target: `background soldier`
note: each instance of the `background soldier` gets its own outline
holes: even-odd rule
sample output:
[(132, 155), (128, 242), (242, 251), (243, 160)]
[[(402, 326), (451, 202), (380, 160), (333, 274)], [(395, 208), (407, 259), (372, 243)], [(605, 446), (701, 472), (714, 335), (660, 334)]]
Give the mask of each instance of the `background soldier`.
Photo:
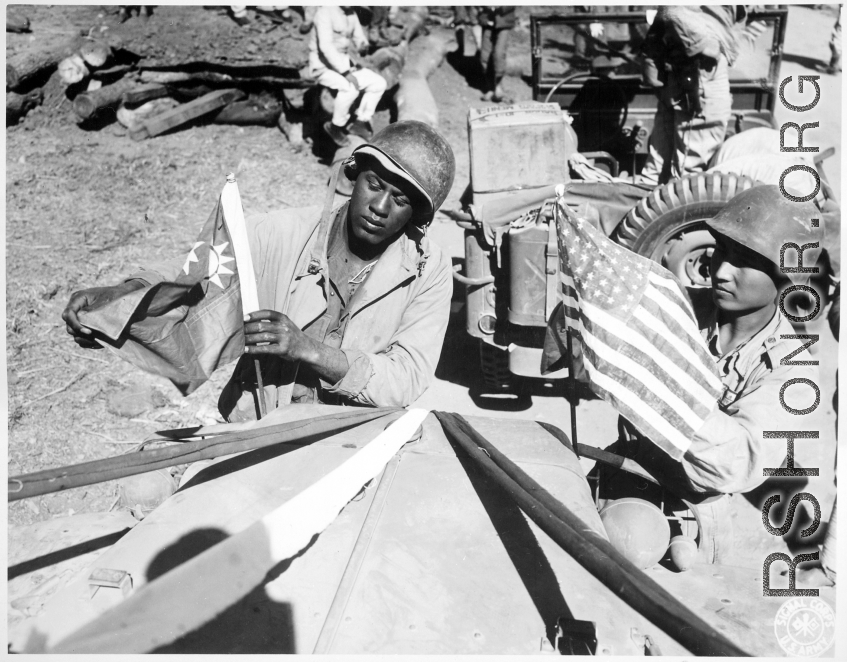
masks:
[(654, 129), (649, 140), (649, 154), (641, 176), (646, 183), (663, 184), (673, 178), (705, 170), (710, 159), (724, 139), (726, 126), (731, 114), (731, 99), (728, 70), (737, 57), (738, 48), (732, 28), (747, 14), (742, 6), (706, 6), (674, 7), (663, 6), (659, 9), (642, 46), (644, 83), (656, 89), (658, 102)]

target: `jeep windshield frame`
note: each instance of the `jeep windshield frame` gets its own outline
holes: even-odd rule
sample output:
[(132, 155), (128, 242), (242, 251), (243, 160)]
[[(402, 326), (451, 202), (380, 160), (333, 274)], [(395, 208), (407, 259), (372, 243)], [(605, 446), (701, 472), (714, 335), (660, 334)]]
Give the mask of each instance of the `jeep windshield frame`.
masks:
[[(622, 11), (605, 13), (574, 13), (566, 15), (531, 16), (532, 87), (534, 100), (558, 102), (561, 107), (569, 108), (585, 81), (597, 75), (589, 68), (575, 69), (555, 74), (549, 71), (549, 57), (554, 49), (545, 45), (545, 37), (549, 43), (551, 28), (575, 35), (581, 31), (586, 40), (606, 46), (600, 52), (620, 59), (629, 72), (614, 75), (615, 80), (630, 89), (636, 88), (638, 96), (652, 94), (652, 90), (640, 83), (641, 75), (631, 70), (640, 57), (637, 52), (621, 52), (609, 47), (607, 43), (588, 35), (587, 27), (592, 23), (625, 25), (630, 29), (647, 26), (647, 11)], [(734, 110), (774, 111), (786, 30), (788, 10), (784, 7), (750, 12), (745, 25), (763, 22), (771, 35), (769, 47), (767, 72), (760, 75), (747, 75), (737, 66), (730, 68), (730, 82)], [(574, 45), (558, 43), (567, 47), (557, 50), (561, 53), (568, 49), (575, 50)], [(760, 34), (757, 43), (766, 35)]]

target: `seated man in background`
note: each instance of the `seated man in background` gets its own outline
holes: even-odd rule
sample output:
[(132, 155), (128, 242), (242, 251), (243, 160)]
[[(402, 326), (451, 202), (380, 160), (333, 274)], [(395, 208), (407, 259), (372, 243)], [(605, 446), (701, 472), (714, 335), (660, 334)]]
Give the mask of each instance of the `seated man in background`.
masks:
[[(369, 143), (357, 148), (343, 173), (355, 182), (351, 200), (331, 212), (330, 206), (280, 210), (248, 220), (247, 227), (261, 310), (246, 317), (243, 332), (245, 350), (218, 403), (222, 416), (231, 423), (255, 418), (256, 375), (253, 360), (261, 357), (265, 401), (269, 410), (293, 402), (405, 407), (418, 398), (432, 383), (448, 322), (452, 292), (451, 259), (427, 238), (425, 229), (449, 193), (455, 173), (455, 160), (449, 144), (431, 126), (406, 120), (388, 126)], [(120, 285), (83, 290), (73, 294), (63, 314), (69, 332), (81, 347), (98, 348), (97, 336), (79, 320), (83, 312), (101, 310), (136, 290), (160, 282), (174, 282), (186, 261), (181, 259), (165, 268), (137, 273)], [(155, 296), (145, 309), (146, 318), (133, 313), (118, 345), (131, 341), (155, 348), (185, 317), (183, 301), (157, 301)], [(170, 322), (158, 336), (135, 328), (147, 318), (160, 318), (170, 314)]]
[[(311, 74), (320, 85), (337, 91), (332, 118), (323, 128), (339, 147), (348, 144), (348, 132), (369, 140), (372, 135), (371, 122), (379, 101), (386, 89), (386, 80), (376, 72), (363, 68), (357, 64), (358, 56), (369, 44), (355, 11), (350, 6), (327, 6), (318, 8), (314, 15), (309, 44), (309, 62)], [(361, 92), (363, 96), (356, 112), (356, 120), (348, 127), (351, 117), (350, 110)]]

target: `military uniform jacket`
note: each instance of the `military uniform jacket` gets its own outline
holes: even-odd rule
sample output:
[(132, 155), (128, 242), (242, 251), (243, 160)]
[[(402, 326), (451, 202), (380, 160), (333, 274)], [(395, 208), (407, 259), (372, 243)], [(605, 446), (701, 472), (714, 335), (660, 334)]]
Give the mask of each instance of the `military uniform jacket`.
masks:
[[(450, 258), (416, 228), (411, 228), (385, 250), (363, 284), (359, 286), (343, 313), (337, 335), (327, 342), (346, 353), (349, 369), (343, 379), (323, 390), (337, 396), (340, 402), (370, 406), (408, 406), (424, 392), (433, 380), (448, 322), (452, 289)], [(301, 329), (324, 315), (328, 295), (326, 246), (318, 246), (321, 207), (276, 210), (247, 220), (248, 235), (256, 280), (260, 307), (284, 313)], [(238, 421), (255, 417), (253, 357), (244, 355), (220, 398), (219, 407), (226, 420)], [(277, 366), (263, 366), (266, 400), (269, 409), (287, 403), (286, 390), (290, 388), (295, 376), (292, 363), (273, 359)], [(152, 284), (173, 279), (168, 270), (152, 270), (132, 275)], [(308, 264), (315, 254), (321, 262), (321, 272), (313, 273)], [(331, 220), (348, 209), (345, 205), (331, 213)]]
[[(786, 458), (787, 442), (786, 437), (765, 439), (764, 431), (815, 430), (814, 417), (789, 413), (780, 403), (780, 391), (788, 380), (800, 378), (820, 384), (817, 365), (783, 365), (781, 360), (801, 347), (805, 341), (785, 337), (797, 334), (790, 322), (777, 311), (765, 327), (744, 343), (730, 352), (723, 353), (718, 342), (716, 311), (709, 290), (692, 291), (692, 301), (704, 338), (716, 360), (725, 389), (718, 408), (708, 417), (681, 461), (676, 463), (651, 443), (639, 443), (635, 458), (664, 484), (681, 492), (710, 493), (742, 493), (752, 490), (766, 480), (762, 469), (780, 467)], [(796, 385), (786, 390), (785, 403), (796, 409), (812, 405), (814, 395), (810, 386)], [(792, 357), (791, 362), (814, 361), (806, 349)], [(802, 440), (795, 445), (796, 465), (802, 466)], [(626, 438), (634, 442), (639, 436), (628, 426), (624, 426)]]

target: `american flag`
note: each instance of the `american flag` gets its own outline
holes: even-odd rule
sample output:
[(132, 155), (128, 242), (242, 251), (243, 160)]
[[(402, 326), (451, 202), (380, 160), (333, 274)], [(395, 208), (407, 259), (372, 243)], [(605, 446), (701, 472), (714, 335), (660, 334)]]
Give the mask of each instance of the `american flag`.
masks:
[(723, 389), (715, 364), (699, 332), (693, 311), (681, 285), (670, 272), (654, 262), (616, 245), (587, 221), (576, 217), (560, 196), (554, 205), (559, 249), (559, 274), (566, 326), (580, 342), (591, 389), (612, 405), (642, 433), (678, 461), (690, 445), (693, 436), (716, 406)]

